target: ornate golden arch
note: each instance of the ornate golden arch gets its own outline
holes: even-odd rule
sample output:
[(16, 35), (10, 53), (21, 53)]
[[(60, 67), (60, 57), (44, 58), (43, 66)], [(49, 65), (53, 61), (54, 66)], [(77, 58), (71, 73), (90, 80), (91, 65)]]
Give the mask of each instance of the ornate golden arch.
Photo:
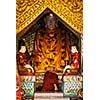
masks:
[(16, 31), (17, 35), (19, 33), (35, 20), (46, 8), (48, 8), (52, 11), (58, 16), (66, 23), (76, 31), (77, 31), (77, 32), (82, 34), (83, 32), (83, 14), (82, 16), (83, 12), (83, 0), (16, 0)]

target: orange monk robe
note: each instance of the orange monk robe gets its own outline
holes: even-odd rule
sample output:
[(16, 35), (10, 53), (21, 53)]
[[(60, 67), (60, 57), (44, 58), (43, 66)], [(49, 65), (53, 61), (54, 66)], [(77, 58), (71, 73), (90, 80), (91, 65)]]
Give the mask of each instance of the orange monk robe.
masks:
[(54, 85), (55, 83), (58, 89), (59, 89), (58, 79), (58, 75), (56, 75), (56, 74), (49, 71), (47, 71), (44, 76), (43, 84), (42, 89), (44, 91), (54, 91), (55, 90)]

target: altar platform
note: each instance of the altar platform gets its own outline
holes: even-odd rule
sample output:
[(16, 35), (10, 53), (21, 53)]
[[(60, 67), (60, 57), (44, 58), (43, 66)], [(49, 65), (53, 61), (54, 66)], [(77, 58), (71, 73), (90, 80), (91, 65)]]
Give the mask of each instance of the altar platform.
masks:
[(27, 98), (23, 100), (83, 100), (81, 98), (75, 97), (72, 98), (68, 97), (63, 97), (63, 92), (37, 92), (35, 93), (33, 98)]
[(37, 92), (34, 94), (34, 98), (32, 99), (27, 98), (29, 99), (23, 99), (26, 100), (70, 100), (70, 98), (68, 97), (64, 98), (66, 97), (63, 97), (63, 92)]
[[(59, 81), (60, 86), (62, 83), (64, 84), (64, 89), (64, 90), (57, 91), (51, 92), (47, 92), (41, 91), (41, 87), (43, 82), (44, 74), (45, 73), (36, 73), (35, 76), (34, 91), (34, 96), (29, 98), (29, 97), (22, 100), (83, 100), (80, 98), (78, 98), (76, 94), (78, 91), (79, 90), (82, 88), (82, 81), (81, 83), (82, 79), (82, 76), (78, 75), (69, 75), (64, 77), (64, 83), (60, 80), (62, 79), (62, 73), (57, 73)], [(77, 90), (74, 90), (75, 89)], [(68, 92), (69, 91), (71, 92)]]

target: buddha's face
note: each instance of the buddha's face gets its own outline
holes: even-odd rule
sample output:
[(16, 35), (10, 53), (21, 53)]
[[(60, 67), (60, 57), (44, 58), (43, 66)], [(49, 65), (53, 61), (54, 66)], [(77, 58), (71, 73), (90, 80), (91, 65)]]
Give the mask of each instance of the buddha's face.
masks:
[(53, 16), (49, 16), (51, 17), (48, 17), (47, 22), (47, 28), (52, 29), (56, 28), (56, 21), (54, 17)]

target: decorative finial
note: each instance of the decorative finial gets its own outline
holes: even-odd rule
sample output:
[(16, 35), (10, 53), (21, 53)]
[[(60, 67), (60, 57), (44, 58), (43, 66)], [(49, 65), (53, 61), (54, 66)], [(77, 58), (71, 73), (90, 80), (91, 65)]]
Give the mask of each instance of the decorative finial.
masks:
[(53, 16), (52, 12), (51, 14), (50, 12), (50, 16)]

